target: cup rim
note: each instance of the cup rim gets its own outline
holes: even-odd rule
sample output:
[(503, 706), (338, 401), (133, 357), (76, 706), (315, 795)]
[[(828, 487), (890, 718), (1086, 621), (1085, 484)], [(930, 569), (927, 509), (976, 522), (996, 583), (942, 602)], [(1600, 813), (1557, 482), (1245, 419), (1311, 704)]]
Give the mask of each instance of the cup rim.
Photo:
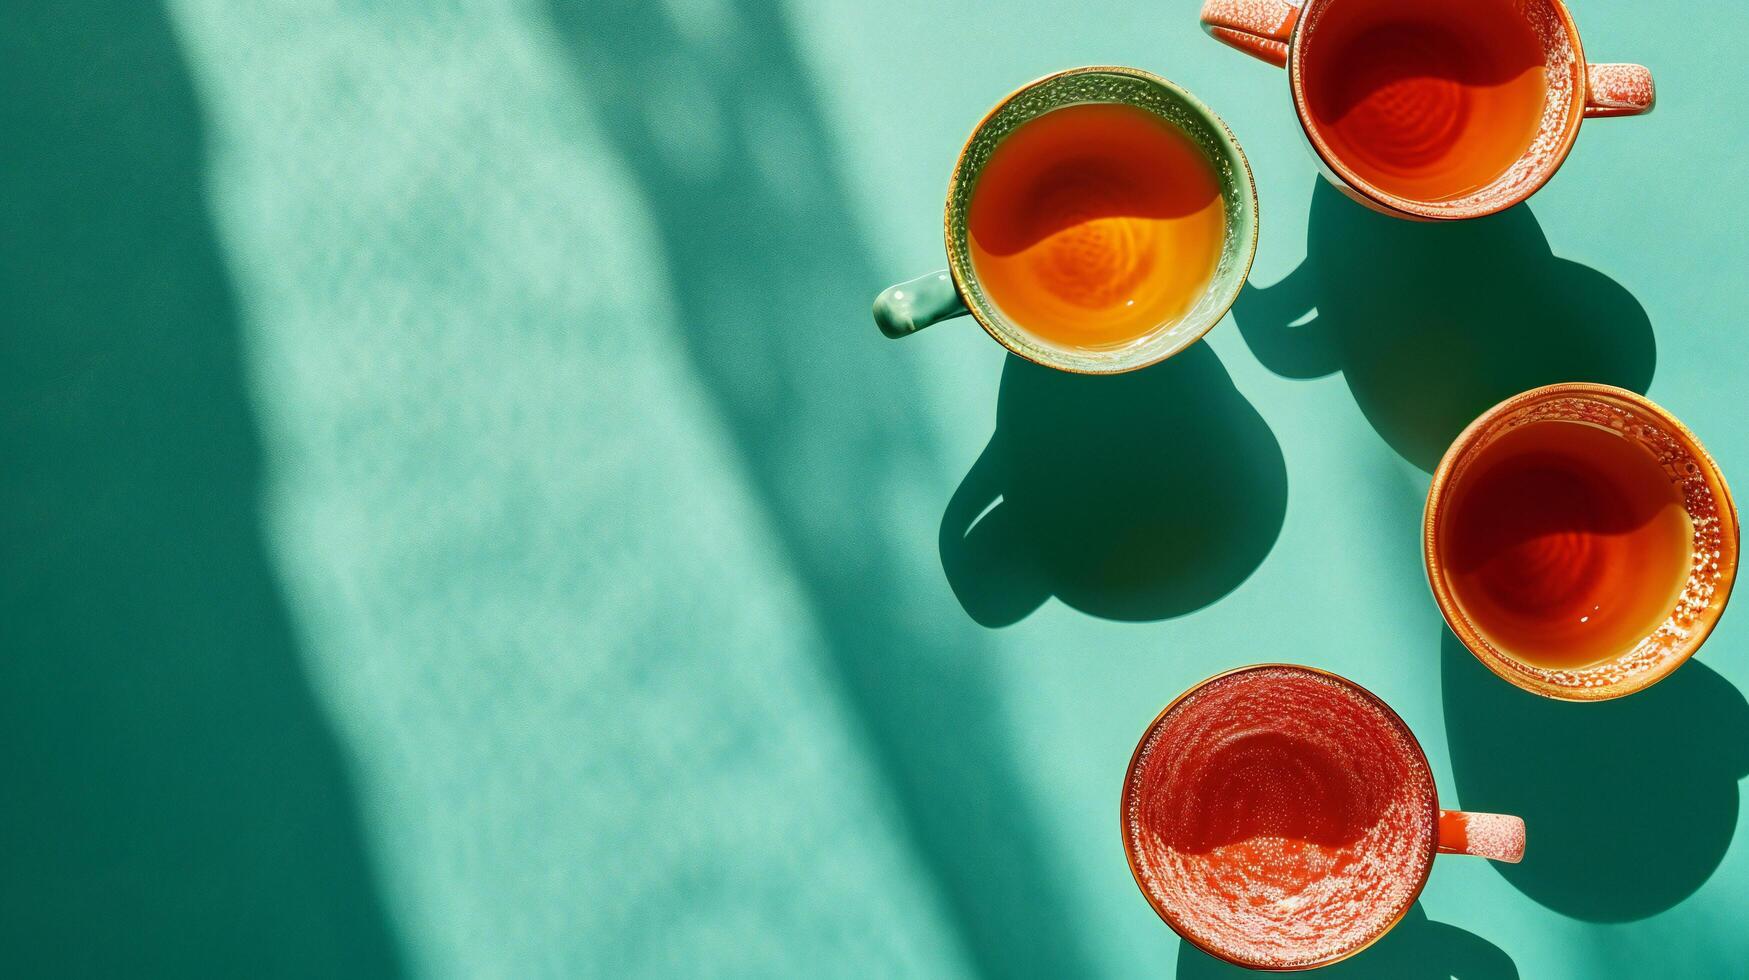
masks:
[(1543, 172), (1511, 194), (1486, 203), (1460, 209), (1432, 206), (1425, 202), (1392, 194), (1367, 181), (1341, 162), (1312, 119), (1301, 62), (1306, 31), (1302, 29), (1314, 12), (1340, 0), (1306, 0), (1296, 20), (1288, 51), (1287, 73), (1297, 120), (1306, 139), (1324, 169), (1372, 206), (1423, 220), (1448, 221), (1475, 219), (1505, 211), (1530, 198), (1549, 182), (1569, 158), (1578, 137), (1588, 96), (1586, 59), (1577, 25), (1563, 0), (1546, 0), (1558, 15), (1572, 45), (1579, 77), (1573, 88), (1569, 119), (1551, 163)]
[[(1305, 665), (1281, 662), (1268, 662), (1234, 668), (1217, 673), (1181, 692), (1159, 711), (1142, 731), (1126, 769), (1119, 801), (1120, 834), (1132, 880), (1157, 916), (1185, 942), (1221, 961), (1258, 972), (1291, 973), (1327, 967), (1364, 952), (1396, 928), (1414, 907), (1426, 887), (1438, 852), (1439, 793), (1425, 750), (1406, 721), (1384, 700), (1357, 682), (1328, 670)], [(1139, 861), (1131, 841), (1128, 811), (1141, 754), (1150, 737), (1171, 712), (1188, 697), (1221, 680), (1235, 675), (1274, 669), (1285, 669), (1317, 675), (1350, 689), (1377, 706), (1407, 736), (1415, 758), (1427, 773), (1430, 790), (1427, 802), (1434, 830), (1410, 897), (1396, 917), (1365, 942), (1350, 951), (1315, 962), (1287, 967), (1253, 965), (1205, 945), (1190, 936), (1144, 885)]]
[[(1690, 429), (1668, 411), (1637, 392), (1601, 383), (1569, 382), (1540, 387), (1515, 395), (1487, 410), (1462, 431), (1447, 450), (1433, 476), (1423, 517), (1423, 560), (1429, 586), (1447, 626), (1466, 649), (1496, 675), (1519, 688), (1552, 700), (1574, 702), (1598, 702), (1618, 699), (1645, 690), (1669, 676), (1696, 653), (1720, 622), (1735, 584), (1740, 540), (1737, 507), (1717, 462)], [(1444, 574), (1444, 564), (1438, 552), (1438, 524), (1451, 489), (1454, 470), (1476, 447), (1481, 434), (1498, 419), (1537, 403), (1564, 396), (1623, 402), (1657, 420), (1699, 466), (1716, 502), (1723, 540), (1729, 542), (1728, 559), (1720, 570), (1716, 598), (1675, 655), (1618, 683), (1601, 689), (1566, 686), (1540, 682), (1512, 666), (1521, 663), (1488, 642), (1460, 608)]]
[(962, 297), (968, 296), (967, 278), (976, 274), (956, 260), (954, 244), (954, 204), (969, 151), (987, 125), (1007, 106), (1026, 93), (1068, 77), (1091, 74), (1113, 74), (1139, 80), (1164, 89), (1205, 121), (1233, 152), (1237, 167), (1244, 177), (1240, 192), (1248, 206), (1250, 233), (1242, 244), (1243, 253), (1234, 282), (1215, 313), (1210, 315), (1183, 342), (1134, 361), (1107, 366), (1080, 365), (1040, 344), (1036, 352), (1006, 336), (977, 304), (969, 301), (965, 305), (981, 328), (1008, 351), (1040, 366), (1075, 374), (1092, 375), (1114, 375), (1145, 369), (1166, 360), (1196, 344), (1224, 319), (1241, 294), (1253, 265), (1259, 241), (1260, 212), (1253, 171), (1241, 144), (1223, 118), (1186, 89), (1159, 75), (1134, 67), (1110, 65), (1087, 65), (1056, 71), (1020, 85), (993, 105), (971, 130), (956, 159), (948, 185), (942, 223), (952, 281)]

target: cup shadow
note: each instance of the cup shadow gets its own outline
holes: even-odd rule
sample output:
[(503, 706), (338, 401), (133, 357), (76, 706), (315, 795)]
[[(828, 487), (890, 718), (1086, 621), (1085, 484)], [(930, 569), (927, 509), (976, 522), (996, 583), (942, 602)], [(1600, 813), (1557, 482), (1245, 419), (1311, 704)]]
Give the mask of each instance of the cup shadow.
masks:
[[(1374, 945), (1351, 958), (1316, 971), (1315, 976), (1335, 980), (1375, 978), (1382, 980), (1452, 980), (1514, 980), (1520, 975), (1512, 959), (1497, 946), (1466, 930), (1429, 919), (1421, 904), (1417, 902), (1397, 926)], [(1260, 974), (1221, 961), (1181, 940), (1175, 975), (1181, 980), (1254, 977)]]
[(1620, 700), (1594, 704), (1559, 703), (1522, 691), (1493, 675), (1447, 629), (1442, 636), (1442, 684), (1447, 734), (1459, 800), (1466, 809), (1514, 813), (1525, 818), (1531, 842), (1521, 865), (1492, 865), (1520, 891), (1550, 909), (1578, 919), (1597, 922), (1629, 922), (1669, 909), (1698, 889), (1718, 866), (1732, 839), (1738, 815), (1738, 780), (1749, 774), (1749, 705), (1736, 687), (1699, 661), (1691, 661), (1654, 687)]
[(1381, 215), (1351, 201), (1322, 179), (1312, 195), (1306, 260), (1282, 282), (1268, 287), (1245, 286), (1233, 312), (1242, 334), (1258, 359), (1278, 375), (1306, 380), (1342, 371), (1362, 412), (1387, 443), (1404, 458), (1430, 473), (1456, 435), (1481, 412), (1514, 394), (1547, 384), (1574, 381), (1602, 382), (1645, 393), (1657, 362), (1655, 338), (1647, 313), (1629, 291), (1596, 269), (1555, 256), (1530, 207), (1522, 204), (1498, 215), (1454, 223), (1417, 223)]
[(951, 498), (941, 522), (939, 544), (944, 571), (957, 598), (972, 619), (989, 628), (1011, 625), (1031, 614), (1052, 596), (1089, 615), (1121, 621), (1154, 621), (1180, 616), (1212, 604), (1236, 588), (1265, 560), (1286, 517), (1287, 474), (1279, 444), (1263, 418), (1238, 392), (1212, 349), (1200, 342), (1158, 366), (1119, 376), (1092, 377), (1051, 370), (1011, 355), (1004, 366), (993, 438)]

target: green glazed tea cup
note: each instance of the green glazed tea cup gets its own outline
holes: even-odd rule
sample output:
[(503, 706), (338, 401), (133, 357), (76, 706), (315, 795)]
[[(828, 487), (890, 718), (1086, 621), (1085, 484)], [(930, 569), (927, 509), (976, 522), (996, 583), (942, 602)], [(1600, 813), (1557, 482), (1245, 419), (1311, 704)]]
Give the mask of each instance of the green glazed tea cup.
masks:
[[(961, 152), (950, 181), (945, 209), (945, 232), (948, 269), (890, 287), (875, 300), (873, 311), (877, 325), (889, 337), (900, 338), (946, 319), (971, 314), (994, 339), (1015, 354), (1046, 367), (1083, 374), (1113, 374), (1137, 370), (1161, 362), (1199, 340), (1230, 310), (1248, 276), (1258, 241), (1258, 208), (1252, 172), (1240, 145), (1220, 117), (1184, 89), (1159, 76), (1129, 67), (1093, 66), (1062, 71), (1023, 86), (996, 105), (975, 128)], [(1051, 110), (1086, 104), (1129, 105), (1155, 115), (1185, 136), (1211, 167), (1225, 209), (1222, 242), (1212, 277), (1188, 310), (1119, 346), (1081, 347), (1049, 342), (1004, 312), (987, 293), (973, 265), (967, 220), (975, 188), (995, 149), (1025, 124)]]

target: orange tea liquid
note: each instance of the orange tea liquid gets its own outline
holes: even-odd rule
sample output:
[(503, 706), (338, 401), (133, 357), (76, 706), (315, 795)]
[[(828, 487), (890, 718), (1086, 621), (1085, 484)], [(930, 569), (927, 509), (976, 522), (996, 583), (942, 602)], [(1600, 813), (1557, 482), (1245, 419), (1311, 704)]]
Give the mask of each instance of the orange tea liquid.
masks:
[(1539, 131), (1548, 95), (1545, 46), (1515, 0), (1350, 0), (1325, 10), (1301, 57), (1304, 85), (1313, 120), (1336, 157), (1364, 180), (1392, 195), (1425, 202), (1453, 201), (1490, 185), (1524, 155)]
[(1140, 882), (1179, 930), (1221, 955), (1258, 968), (1281, 969), (1311, 965), (1350, 953), (1390, 928), (1417, 896), (1435, 850), (1436, 818), (1432, 777), (1414, 739), (1397, 719), (1362, 691), (1311, 670), (1286, 666), (1250, 669), (1216, 679), (1181, 700), (1145, 738), (1126, 786), (1125, 827)]
[(1449, 588), (1466, 617), (1500, 651), (1527, 664), (1553, 669), (1588, 667), (1626, 653), (1667, 619), (1691, 570), (1693, 530), (1679, 490), (1652, 454), (1620, 433), (1580, 422), (1541, 420), (1512, 429), (1485, 446), (1453, 487), (1441, 534), (1441, 556)]
[(1171, 324), (1194, 307), (1211, 282), (1222, 249), (1225, 223), (1224, 205), (1212, 164), (1187, 136), (1151, 112), (1121, 104), (1082, 104), (1052, 110), (1024, 124), (997, 146), (978, 178), (969, 207), (968, 236), (973, 267), (989, 298), (1012, 322), (1045, 343), (1060, 348), (1107, 349), (1127, 345)]

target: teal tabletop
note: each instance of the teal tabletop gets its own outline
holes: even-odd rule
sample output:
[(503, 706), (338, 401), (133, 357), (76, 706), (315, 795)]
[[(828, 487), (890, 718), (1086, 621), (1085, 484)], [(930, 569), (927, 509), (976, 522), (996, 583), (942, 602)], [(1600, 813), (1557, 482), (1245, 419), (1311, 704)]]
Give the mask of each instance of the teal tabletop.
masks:
[[(1572, 2), (1591, 59), (1651, 65), (1660, 99), (1652, 116), (1587, 122), (1567, 166), (1525, 206), (1457, 227), (1373, 216), (1320, 182), (1279, 71), (1206, 38), (1193, 1), (996, 4), (724, 0), (88, 0), (11, 6), (0, 21), (0, 970), (8, 976), (1232, 976), (1163, 925), (1133, 884), (1119, 835), (1118, 794), (1135, 740), (1164, 703), (1213, 672), (1260, 661), (1306, 663), (1351, 677), (1394, 705), (1425, 746), (1444, 806), (1523, 815), (1529, 854), (1520, 866), (1444, 858), (1403, 925), (1329, 977), (1741, 977), (1749, 958), (1749, 840), (1739, 799), (1749, 767), (1749, 616), (1728, 614), (1700, 655), (1650, 691), (1599, 706), (1546, 702), (1498, 681), (1446, 631), (1421, 567), (1421, 514), (1433, 464), (1464, 422), (1502, 397), (1545, 382), (1594, 379), (1642, 391), (1686, 421), (1738, 484), (1747, 484), (1749, 113), (1740, 111), (1749, 6)], [(1249, 288), (1207, 339), (1157, 368), (1115, 379), (1077, 378), (1018, 362), (967, 319), (889, 342), (868, 316), (880, 288), (945, 266), (941, 206), (957, 151), (986, 109), (1028, 79), (1080, 64), (1135, 65), (1185, 85), (1227, 120), (1256, 170), (1262, 237)]]

